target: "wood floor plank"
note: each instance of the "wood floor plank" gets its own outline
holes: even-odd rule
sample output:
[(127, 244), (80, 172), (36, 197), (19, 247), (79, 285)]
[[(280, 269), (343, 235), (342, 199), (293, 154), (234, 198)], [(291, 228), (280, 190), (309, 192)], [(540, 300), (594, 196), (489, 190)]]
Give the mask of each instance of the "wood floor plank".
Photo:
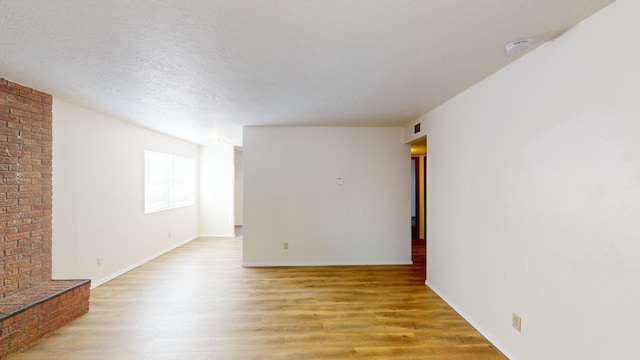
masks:
[(423, 283), (424, 266), (362, 266), (247, 268), (241, 266), (242, 238), (198, 239), (150, 262), (92, 291), (91, 312), (41, 341), (33, 348), (14, 356), (12, 360), (55, 359), (74, 360), (120, 359), (124, 360), (169, 359), (400, 359), (500, 360), (507, 359)]

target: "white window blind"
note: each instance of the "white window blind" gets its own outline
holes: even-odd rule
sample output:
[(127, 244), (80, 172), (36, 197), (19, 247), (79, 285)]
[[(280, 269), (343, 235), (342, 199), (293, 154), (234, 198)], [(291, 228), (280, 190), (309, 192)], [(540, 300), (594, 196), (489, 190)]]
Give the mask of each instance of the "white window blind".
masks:
[(195, 200), (195, 160), (190, 158), (149, 151), (145, 151), (145, 213), (147, 213), (179, 207), (194, 204)]

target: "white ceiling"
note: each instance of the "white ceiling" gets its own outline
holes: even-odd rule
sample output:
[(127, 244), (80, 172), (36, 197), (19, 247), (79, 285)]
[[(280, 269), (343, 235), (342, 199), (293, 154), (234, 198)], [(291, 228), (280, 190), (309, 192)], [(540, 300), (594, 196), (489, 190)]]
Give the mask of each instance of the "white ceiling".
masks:
[(224, 140), (240, 145), (241, 126), (260, 125), (405, 125), (514, 60), (503, 52), (505, 43), (522, 38), (533, 38), (538, 44), (553, 37), (607, 5), (614, 0), (178, 0), (148, 1), (138, 0), (0, 0), (0, 76), (52, 94), (56, 97), (150, 128), (201, 144)]

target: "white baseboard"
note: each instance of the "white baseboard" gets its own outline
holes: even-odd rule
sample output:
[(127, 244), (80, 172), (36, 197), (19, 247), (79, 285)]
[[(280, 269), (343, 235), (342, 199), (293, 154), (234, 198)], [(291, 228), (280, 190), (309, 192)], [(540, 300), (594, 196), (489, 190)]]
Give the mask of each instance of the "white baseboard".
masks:
[(127, 267), (100, 279), (95, 281), (92, 281), (91, 285), (91, 289), (96, 288), (126, 273), (156, 258), (187, 243), (188, 243), (198, 238), (199, 237), (193, 237), (195, 238), (188, 239), (182, 242), (173, 245), (161, 251), (156, 253), (133, 264)]
[(386, 265), (412, 265), (412, 260), (394, 261), (385, 261), (377, 260), (375, 261), (339, 261), (323, 262), (319, 261), (303, 262), (295, 262), (297, 261), (289, 262), (244, 262), (242, 266), (245, 267), (293, 267), (316, 266), (363, 266)]
[(230, 234), (207, 234), (199, 235), (200, 238), (223, 238), (236, 237), (236, 234), (234, 233)]
[(502, 344), (495, 339), (495, 337), (480, 327), (476, 322), (457, 306), (453, 303), (447, 299), (447, 297), (443, 295), (443, 293), (426, 280), (425, 285), (427, 286), (460, 315), (473, 327), (481, 334), (493, 345), (507, 357), (508, 359), (515, 360), (517, 359), (510, 354)]

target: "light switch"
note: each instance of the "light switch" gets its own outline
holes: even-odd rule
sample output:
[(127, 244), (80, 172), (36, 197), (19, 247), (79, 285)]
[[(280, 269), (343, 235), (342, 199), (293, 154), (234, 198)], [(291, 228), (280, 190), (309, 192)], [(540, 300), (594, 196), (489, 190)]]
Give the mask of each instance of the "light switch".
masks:
[(339, 185), (343, 185), (343, 179), (342, 177), (338, 177), (337, 180), (337, 184)]

